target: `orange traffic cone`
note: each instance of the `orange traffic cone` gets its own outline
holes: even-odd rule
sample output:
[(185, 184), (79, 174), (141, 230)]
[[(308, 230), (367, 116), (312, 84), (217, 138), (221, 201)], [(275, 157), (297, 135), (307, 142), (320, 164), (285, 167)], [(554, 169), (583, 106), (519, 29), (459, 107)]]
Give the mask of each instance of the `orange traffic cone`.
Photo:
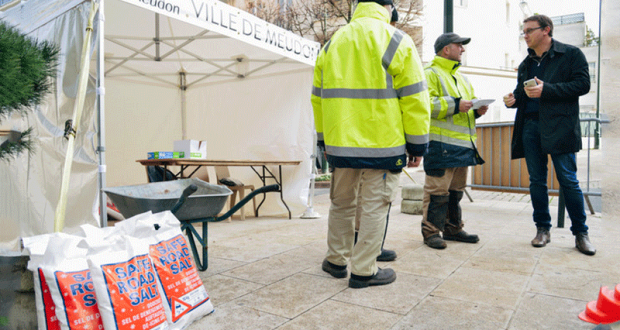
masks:
[(606, 287), (601, 287), (597, 301), (592, 301), (587, 304), (585, 310), (579, 314), (579, 318), (584, 321), (596, 324), (609, 324), (620, 320), (620, 284), (618, 284), (613, 292)]

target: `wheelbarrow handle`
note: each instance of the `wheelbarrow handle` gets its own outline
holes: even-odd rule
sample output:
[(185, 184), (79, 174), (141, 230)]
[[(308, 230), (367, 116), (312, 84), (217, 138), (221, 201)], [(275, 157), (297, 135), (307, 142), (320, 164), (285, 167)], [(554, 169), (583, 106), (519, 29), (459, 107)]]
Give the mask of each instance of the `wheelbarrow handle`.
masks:
[(194, 184), (191, 184), (183, 190), (181, 197), (179, 199), (176, 204), (172, 207), (171, 211), (174, 215), (177, 212), (184, 203), (189, 196), (197, 191), (198, 187)]
[(252, 191), (236, 204), (231, 207), (228, 212), (221, 216), (216, 218), (216, 220), (211, 222), (221, 221), (230, 217), (238, 210), (247, 203), (255, 196), (262, 193), (272, 192), (276, 192), (280, 191), (280, 185), (276, 184), (271, 184), (273, 185), (269, 185), (261, 187)]
[[(269, 192), (279, 191), (280, 190), (280, 186), (277, 184), (271, 184), (273, 185), (268, 185), (254, 190), (254, 193), (257, 194)], [(248, 196), (252, 194), (251, 192)]]

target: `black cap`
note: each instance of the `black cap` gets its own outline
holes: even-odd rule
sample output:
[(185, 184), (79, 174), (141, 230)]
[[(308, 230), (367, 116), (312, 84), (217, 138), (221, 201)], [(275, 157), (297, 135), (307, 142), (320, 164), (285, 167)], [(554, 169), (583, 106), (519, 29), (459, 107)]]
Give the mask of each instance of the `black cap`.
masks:
[(398, 12), (396, 8), (397, 7), (393, 7), (391, 19), (390, 23), (397, 22), (398, 20)]
[(393, 1), (391, 0), (358, 0), (358, 3), (365, 2), (374, 2), (379, 4), (380, 5), (393, 5)]
[(464, 45), (468, 44), (471, 40), (471, 38), (463, 38), (456, 34), (457, 33), (445, 33), (439, 36), (436, 41), (434, 45), (434, 48), (437, 55), (445, 46), (446, 46), (452, 43), (461, 43)]

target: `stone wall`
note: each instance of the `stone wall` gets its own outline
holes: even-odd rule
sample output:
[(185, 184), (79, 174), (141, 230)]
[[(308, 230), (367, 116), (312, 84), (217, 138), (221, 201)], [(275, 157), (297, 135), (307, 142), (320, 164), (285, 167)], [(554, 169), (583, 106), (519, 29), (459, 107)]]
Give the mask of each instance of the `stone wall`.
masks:
[(605, 174), (605, 179), (602, 183), (602, 212), (604, 220), (620, 220), (620, 152), (619, 148), (620, 144), (620, 99), (618, 95), (620, 88), (620, 19), (620, 1), (614, 0), (602, 0), (601, 9), (601, 58), (600, 65), (601, 69), (600, 80), (601, 103), (600, 104), (601, 112), (608, 116), (610, 123), (603, 126), (601, 143), (603, 155), (603, 170)]

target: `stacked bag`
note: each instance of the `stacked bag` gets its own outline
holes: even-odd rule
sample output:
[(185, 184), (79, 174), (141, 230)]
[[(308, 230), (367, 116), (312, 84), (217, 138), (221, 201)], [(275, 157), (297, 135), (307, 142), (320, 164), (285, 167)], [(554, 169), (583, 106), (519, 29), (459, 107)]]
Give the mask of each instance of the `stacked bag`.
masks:
[(39, 329), (125, 329), (129, 330), (148, 329), (158, 330), (171, 329), (183, 329), (196, 320), (214, 311), (213, 306), (194, 265), (189, 246), (180, 229), (179, 222), (171, 212), (166, 211), (156, 214), (144, 213), (118, 223), (115, 227), (99, 228), (89, 225), (81, 226), (79, 232), (74, 235), (58, 233), (23, 238), (24, 249), (31, 255), (28, 267), (34, 274), (35, 294)]

